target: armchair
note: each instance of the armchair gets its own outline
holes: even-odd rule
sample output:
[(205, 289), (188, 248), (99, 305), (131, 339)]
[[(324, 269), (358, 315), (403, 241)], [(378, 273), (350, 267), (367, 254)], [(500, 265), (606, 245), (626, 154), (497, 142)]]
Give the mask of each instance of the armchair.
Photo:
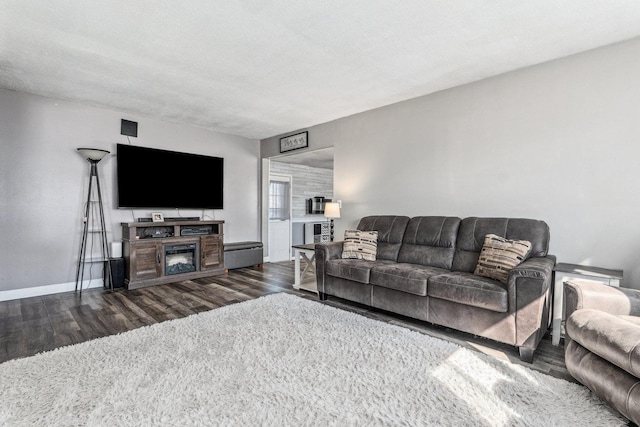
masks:
[(571, 280), (565, 283), (566, 315), (565, 362), (568, 370), (573, 377), (591, 390), (607, 404), (635, 423), (640, 425), (640, 290), (614, 287), (590, 281)]

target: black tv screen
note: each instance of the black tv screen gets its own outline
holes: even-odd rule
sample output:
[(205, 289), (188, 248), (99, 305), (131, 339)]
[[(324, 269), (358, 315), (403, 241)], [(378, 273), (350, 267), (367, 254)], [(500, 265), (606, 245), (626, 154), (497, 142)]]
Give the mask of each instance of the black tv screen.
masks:
[(117, 144), (117, 188), (119, 208), (178, 208), (223, 209), (223, 194), (224, 158), (141, 147), (123, 144)]

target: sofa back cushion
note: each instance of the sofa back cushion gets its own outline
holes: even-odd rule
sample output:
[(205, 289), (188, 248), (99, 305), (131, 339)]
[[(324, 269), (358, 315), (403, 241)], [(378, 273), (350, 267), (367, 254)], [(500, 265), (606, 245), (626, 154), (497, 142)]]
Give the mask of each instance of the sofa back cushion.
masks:
[(455, 252), (456, 240), (461, 219), (457, 217), (431, 216), (412, 217), (406, 229), (398, 258), (398, 262), (417, 264), (447, 269), (451, 269)]
[(456, 242), (456, 247), (452, 267), (452, 271), (474, 272), (486, 234), (495, 234), (501, 237), (512, 240), (525, 240), (531, 242), (531, 250), (528, 257), (537, 257), (546, 256), (548, 252), (550, 233), (548, 225), (544, 221), (529, 219), (488, 218), (468, 217), (461, 221)]
[(403, 216), (384, 216), (368, 216), (361, 219), (357, 227), (358, 230), (365, 231), (377, 231), (378, 235), (376, 260), (384, 260), (397, 261), (398, 255), (406, 227), (409, 221), (409, 217)]

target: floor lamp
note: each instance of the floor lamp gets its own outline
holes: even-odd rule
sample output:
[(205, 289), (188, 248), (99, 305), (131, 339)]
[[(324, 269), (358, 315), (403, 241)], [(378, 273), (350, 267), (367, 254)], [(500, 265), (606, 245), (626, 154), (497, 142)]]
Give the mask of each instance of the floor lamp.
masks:
[[(77, 148), (78, 152), (91, 164), (87, 200), (84, 208), (83, 227), (77, 269), (75, 290), (82, 293), (82, 289), (84, 277), (85, 264), (101, 262), (103, 264), (104, 284), (109, 283), (109, 289), (113, 284), (113, 279), (111, 270), (109, 249), (107, 240), (105, 219), (98, 173), (97, 164), (110, 152), (105, 150), (86, 148)], [(92, 253), (89, 254), (90, 259), (87, 259), (87, 242), (89, 233), (100, 235), (101, 245), (101, 257), (95, 260)], [(92, 195), (94, 189), (94, 177), (95, 179), (95, 189), (98, 191), (93, 196), (98, 198), (92, 199)], [(95, 218), (96, 209), (99, 217), (99, 223), (96, 225)]]
[(326, 202), (324, 210), (324, 216), (330, 220), (330, 241), (334, 241), (334, 219), (341, 217), (340, 204), (336, 202)]

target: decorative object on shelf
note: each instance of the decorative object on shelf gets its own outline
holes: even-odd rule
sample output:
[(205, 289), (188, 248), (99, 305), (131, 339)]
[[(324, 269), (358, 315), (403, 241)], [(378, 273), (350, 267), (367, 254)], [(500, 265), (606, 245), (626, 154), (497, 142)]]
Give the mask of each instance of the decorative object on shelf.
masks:
[(307, 131), (285, 137), (280, 139), (280, 151), (281, 153), (294, 150), (308, 147), (308, 132)]
[(122, 242), (120, 241), (112, 241), (111, 244), (111, 254), (110, 254), (112, 258), (122, 258)]
[(334, 241), (334, 219), (342, 217), (341, 216), (340, 203), (336, 202), (326, 202), (324, 209), (324, 216), (330, 220), (330, 241)]
[[(105, 288), (108, 282), (110, 289), (113, 284), (113, 278), (111, 270), (109, 249), (106, 232), (106, 226), (97, 166), (100, 161), (110, 152), (106, 150), (87, 148), (77, 148), (78, 152), (91, 164), (89, 180), (87, 200), (84, 207), (83, 226), (77, 267), (76, 282), (75, 290), (82, 292), (84, 277), (85, 265), (88, 263), (103, 263), (103, 279)], [(100, 253), (96, 259), (93, 253), (87, 254), (88, 233), (92, 234), (91, 246), (93, 247), (93, 234), (99, 235), (100, 241)], [(98, 198), (92, 200), (92, 196)]]
[(164, 222), (164, 217), (162, 213), (152, 213), (152, 221), (155, 222)]

